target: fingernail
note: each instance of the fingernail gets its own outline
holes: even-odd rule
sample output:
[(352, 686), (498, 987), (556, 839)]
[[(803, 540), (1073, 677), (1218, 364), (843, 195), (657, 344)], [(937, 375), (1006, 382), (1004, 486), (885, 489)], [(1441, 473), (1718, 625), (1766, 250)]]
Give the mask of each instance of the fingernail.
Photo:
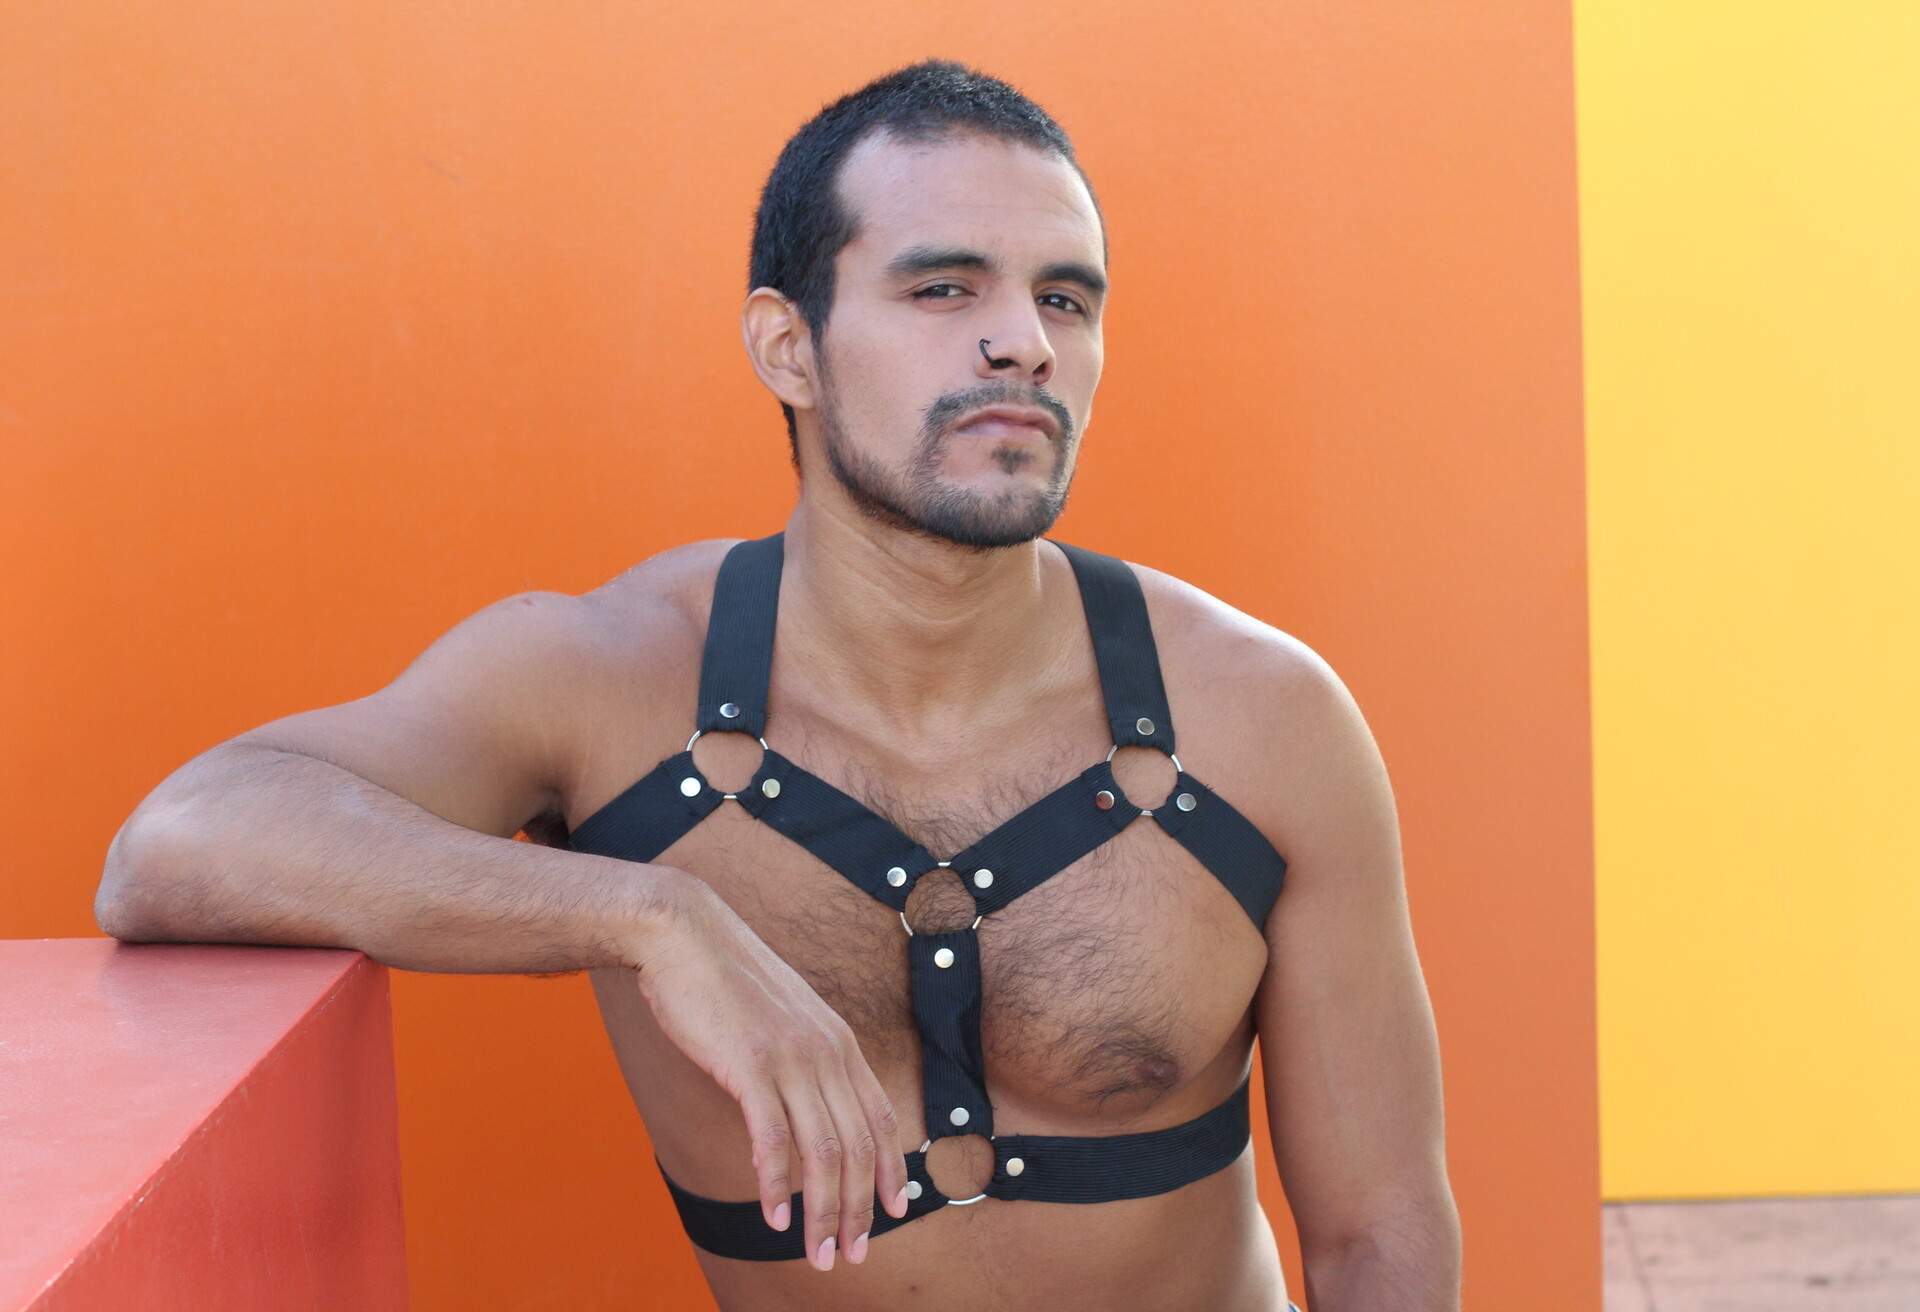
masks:
[(834, 1262), (834, 1250), (835, 1240), (832, 1236), (823, 1241), (819, 1251), (819, 1266), (822, 1271), (831, 1270)]
[(786, 1230), (790, 1222), (790, 1215), (791, 1209), (790, 1202), (783, 1201), (774, 1208), (774, 1229), (782, 1231)]
[(907, 1188), (903, 1187), (894, 1198), (894, 1209), (897, 1215), (903, 1216), (907, 1210), (909, 1201)]
[(870, 1232), (863, 1232), (854, 1242), (848, 1253), (850, 1262), (857, 1263), (863, 1262), (866, 1255)]

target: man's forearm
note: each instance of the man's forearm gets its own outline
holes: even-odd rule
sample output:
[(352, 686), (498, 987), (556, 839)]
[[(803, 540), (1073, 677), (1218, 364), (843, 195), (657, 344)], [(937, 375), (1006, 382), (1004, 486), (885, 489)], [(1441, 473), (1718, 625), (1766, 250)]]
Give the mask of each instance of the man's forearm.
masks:
[(1459, 1312), (1461, 1304), (1461, 1235), (1457, 1211), (1450, 1197), (1440, 1202), (1408, 1209), (1336, 1249), (1303, 1255), (1308, 1312)]
[(253, 747), (214, 751), (160, 790), (125, 826), (109, 852), (95, 911), (105, 931), (133, 941), (258, 943), (356, 948), (388, 966), (415, 971), (469, 973), (541, 973), (619, 964), (638, 968), (651, 942), (669, 925), (676, 899), (694, 894), (684, 872), (499, 838), (458, 826), (342, 768), (301, 754)]

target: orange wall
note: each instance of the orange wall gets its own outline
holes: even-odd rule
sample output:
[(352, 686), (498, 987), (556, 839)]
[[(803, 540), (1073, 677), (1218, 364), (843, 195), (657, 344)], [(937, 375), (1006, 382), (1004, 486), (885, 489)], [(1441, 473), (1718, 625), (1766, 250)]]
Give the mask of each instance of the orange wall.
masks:
[[(846, 0), (751, 14), (730, 6), (370, 4), (267, 8), (222, 2), (144, 12), (86, 2), (21, 12), (0, 58), (0, 545), (11, 565), (0, 577), (0, 820), (14, 840), (0, 934), (83, 934), (106, 841), (135, 802), (185, 757), (269, 718), (371, 692), (460, 616), (521, 588), (586, 589), (651, 551), (694, 537), (771, 531), (792, 497), (779, 414), (744, 362), (736, 327), (753, 200), (780, 144), (818, 105), (886, 69), (933, 52), (971, 61), (1031, 91), (1072, 131), (1110, 217), (1113, 257), (1105, 384), (1061, 537), (1165, 567), (1313, 643), (1352, 686), (1381, 743), (1399, 796), (1416, 930), (1442, 1034), (1452, 1172), (1465, 1223), (1469, 1307), (1599, 1307), (1587, 651), (1570, 30), (1564, 4), (1453, 7), (1225, 4), (1163, 5), (983, 1), (932, 14)], [(581, 979), (394, 976), (411, 1280), (419, 1305), (634, 1306), (638, 1287), (675, 1307), (697, 1279)], [(1270, 1206), (1286, 1218), (1259, 1122)], [(1282, 1254), (1297, 1297), (1302, 1273), (1288, 1228)]]

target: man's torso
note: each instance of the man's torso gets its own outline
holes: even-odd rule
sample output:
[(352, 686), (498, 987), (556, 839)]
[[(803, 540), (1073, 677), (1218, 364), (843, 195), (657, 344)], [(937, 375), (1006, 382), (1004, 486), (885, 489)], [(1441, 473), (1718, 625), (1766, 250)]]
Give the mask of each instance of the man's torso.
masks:
[[(1254, 1039), (1253, 1002), (1267, 963), (1266, 942), (1236, 900), (1197, 859), (1145, 817), (981, 923), (983, 1053), (999, 1133), (1109, 1135), (1169, 1127), (1215, 1108), (1240, 1084)], [(876, 1238), (865, 1263), (821, 1273), (803, 1261), (747, 1263), (696, 1252), (725, 1308), (837, 1308), (1001, 1306), (1278, 1309), (1283, 1306), (1275, 1243), (1255, 1197), (1251, 1149), (1230, 1167), (1169, 1193), (1086, 1206), (996, 1200), (945, 1209)], [(880, 813), (938, 857), (949, 857), (1104, 756), (1113, 746), (1085, 624), (1064, 625), (1063, 675), (996, 723), (955, 723), (935, 741), (904, 743), (880, 712), (825, 705), (807, 677), (821, 655), (776, 645), (766, 736), (770, 746)], [(898, 916), (776, 831), (725, 805), (654, 859), (702, 878), (847, 1021), (894, 1104), (907, 1150), (927, 1139), (904, 929)], [(691, 736), (707, 616), (725, 540), (692, 544), (653, 558), (590, 595), (606, 643), (564, 714), (579, 745), (561, 805), (573, 830)], [(1181, 582), (1139, 568), (1184, 768), (1226, 798), (1285, 852), (1280, 790), (1293, 760), (1289, 743), (1268, 736), (1275, 634)], [(756, 1199), (751, 1150), (738, 1106), (660, 1033), (627, 970), (592, 972), (606, 1028), (662, 1166), (682, 1187), (713, 1199)], [(964, 929), (973, 919), (972, 899), (951, 871), (921, 878), (906, 911), (916, 930)], [(958, 1135), (933, 1145), (928, 1168), (946, 1195), (976, 1194), (993, 1166), (984, 1139)], [(743, 734), (707, 734), (695, 747), (700, 772), (724, 791), (746, 782), (760, 760), (760, 745)], [(1127, 798), (1155, 808), (1174, 782), (1174, 765), (1159, 751), (1131, 746), (1115, 753), (1112, 768)], [(1073, 596), (1070, 568), (1056, 549), (1042, 544), (1050, 584)]]

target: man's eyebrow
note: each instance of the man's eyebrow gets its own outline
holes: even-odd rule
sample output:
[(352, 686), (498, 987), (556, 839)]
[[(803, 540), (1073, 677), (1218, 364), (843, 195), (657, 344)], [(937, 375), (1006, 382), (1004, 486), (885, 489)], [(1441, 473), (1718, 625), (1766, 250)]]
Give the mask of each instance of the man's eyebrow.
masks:
[[(905, 248), (885, 265), (884, 274), (890, 279), (914, 276), (943, 269), (970, 268), (993, 274), (1001, 272), (998, 262), (984, 253), (966, 248), (919, 245)], [(1107, 279), (1097, 270), (1077, 260), (1051, 263), (1039, 271), (1040, 281), (1070, 281), (1078, 284), (1097, 296), (1103, 296), (1108, 289)]]

